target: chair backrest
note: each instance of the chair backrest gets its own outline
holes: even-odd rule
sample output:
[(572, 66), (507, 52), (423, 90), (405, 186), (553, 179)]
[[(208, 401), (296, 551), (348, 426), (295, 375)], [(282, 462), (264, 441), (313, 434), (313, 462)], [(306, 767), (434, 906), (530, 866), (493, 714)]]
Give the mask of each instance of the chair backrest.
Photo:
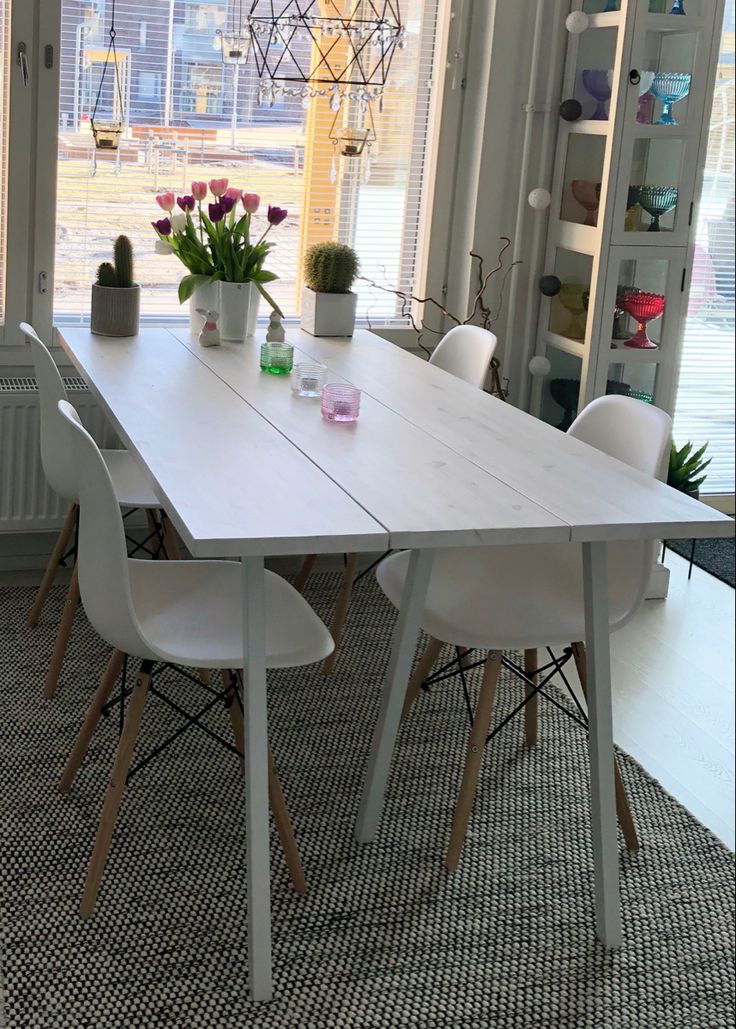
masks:
[[(569, 435), (581, 440), (645, 474), (661, 481), (665, 479), (672, 431), (672, 420), (668, 414), (655, 406), (636, 399), (619, 395), (610, 395), (593, 400), (578, 416), (568, 431)], [(609, 543), (609, 587), (624, 601), (623, 608), (626, 612), (611, 629), (620, 629), (634, 615), (645, 598), (652, 571), (656, 543), (652, 541), (628, 541)]]
[(459, 325), (450, 330), (442, 339), (434, 350), (429, 362), (479, 388), (483, 388), (488, 371), (497, 343), (497, 337), (489, 331), (474, 325)]
[(40, 409), (40, 440), (41, 460), (46, 478), (54, 491), (70, 502), (76, 500), (73, 461), (66, 434), (59, 431), (60, 419), (58, 408), (59, 401), (68, 399), (61, 376), (51, 353), (30, 324), (22, 322), (19, 327), (29, 340), (39, 393)]
[(73, 457), (75, 486), (80, 507), (79, 538), (77, 558), (80, 590), (87, 616), (100, 636), (111, 645), (127, 653), (139, 656), (148, 649), (142, 637), (134, 611), (129, 574), (129, 566), (121, 510), (107, 466), (95, 442), (82, 425), (77, 412), (68, 401), (63, 400), (58, 403), (60, 430)]

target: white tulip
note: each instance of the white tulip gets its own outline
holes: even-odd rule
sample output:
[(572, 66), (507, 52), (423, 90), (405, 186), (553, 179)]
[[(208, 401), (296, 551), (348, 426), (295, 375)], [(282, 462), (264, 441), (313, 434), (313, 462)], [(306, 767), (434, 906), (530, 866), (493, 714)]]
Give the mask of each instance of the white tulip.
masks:
[(183, 212), (179, 213), (172, 213), (170, 217), (172, 233), (177, 234), (186, 230), (187, 219), (185, 214)]

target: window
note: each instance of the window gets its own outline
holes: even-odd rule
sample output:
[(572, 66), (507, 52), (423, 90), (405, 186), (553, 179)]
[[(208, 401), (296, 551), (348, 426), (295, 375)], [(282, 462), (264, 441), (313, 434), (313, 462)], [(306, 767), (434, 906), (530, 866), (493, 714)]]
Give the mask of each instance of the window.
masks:
[(733, 0), (727, 0), (721, 49), (718, 65), (703, 187), (699, 210), (691, 298), (685, 326), (683, 352), (674, 423), (674, 437), (679, 445), (691, 439), (699, 446), (709, 441), (709, 455), (712, 459), (702, 493), (720, 495), (734, 493), (734, 382), (736, 369), (734, 360), (735, 302), (735, 269), (736, 257), (734, 239), (735, 215), (734, 169), (736, 149), (735, 119), (736, 115), (735, 41), (736, 19)]
[[(296, 314), (300, 306), (300, 258), (308, 244), (337, 238), (356, 246), (365, 276), (382, 284), (411, 290), (417, 275), (417, 248), (428, 168), (427, 149), (439, 7), (448, 0), (406, 0), (400, 6), (407, 33), (406, 47), (397, 52), (383, 103), (373, 105), (377, 139), (361, 159), (341, 158), (329, 137), (333, 116), (326, 99), (306, 101), (301, 95), (259, 100), (259, 84), (252, 58), (243, 66), (223, 65), (217, 46), (216, 28), (232, 22), (234, 3), (133, 0), (116, 0), (117, 49), (126, 56), (122, 67), (134, 90), (124, 93), (126, 132), (118, 152), (94, 152), (89, 120), (100, 68), (93, 61), (106, 47), (110, 4), (92, 27), (79, 0), (62, 0), (62, 48), (54, 317), (83, 320), (89, 316), (89, 287), (98, 264), (109, 256), (113, 236), (125, 231), (134, 242), (144, 318), (177, 315), (176, 286), (184, 271), (175, 259), (156, 254), (150, 222), (156, 217), (155, 194), (166, 189), (188, 193), (191, 180), (227, 176), (233, 184), (289, 209), (289, 219), (280, 229), (269, 267), (281, 277), (271, 292), (287, 313)], [(376, 322), (405, 323), (394, 297), (359, 283), (359, 314)], [(141, 19), (147, 23), (145, 52), (139, 49)], [(362, 118), (357, 101), (351, 101), (350, 118)]]
[(5, 311), (7, 248), (7, 233), (6, 208), (8, 165), (8, 129), (10, 50), (10, 7), (9, 0), (0, 0), (0, 326), (5, 322)]

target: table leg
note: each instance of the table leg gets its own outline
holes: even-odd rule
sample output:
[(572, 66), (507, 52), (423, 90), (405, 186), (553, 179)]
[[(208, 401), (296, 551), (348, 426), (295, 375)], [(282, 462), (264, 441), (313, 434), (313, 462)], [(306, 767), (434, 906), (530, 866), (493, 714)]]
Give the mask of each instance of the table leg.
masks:
[(253, 1001), (268, 1001), (272, 997), (269, 841), (268, 758), (267, 703), (265, 653), (265, 573), (263, 557), (247, 557), (242, 559), (245, 622), (244, 626), (245, 664), (244, 715), (247, 849), (248, 935), (250, 989)]
[(612, 723), (608, 588), (607, 547), (605, 543), (588, 543), (583, 545), (583, 566), (587, 655), (592, 838), (595, 868), (595, 899), (597, 936), (608, 947), (617, 947), (622, 943), (614, 769), (613, 727)]
[(393, 751), (416, 647), (433, 560), (433, 551), (421, 550), (411, 552), (408, 571), (403, 591), (398, 619), (394, 632), (392, 650), (383, 689), (380, 711), (374, 731), (364, 787), (356, 824), (356, 837), (361, 842), (369, 842), (374, 837), (381, 814)]

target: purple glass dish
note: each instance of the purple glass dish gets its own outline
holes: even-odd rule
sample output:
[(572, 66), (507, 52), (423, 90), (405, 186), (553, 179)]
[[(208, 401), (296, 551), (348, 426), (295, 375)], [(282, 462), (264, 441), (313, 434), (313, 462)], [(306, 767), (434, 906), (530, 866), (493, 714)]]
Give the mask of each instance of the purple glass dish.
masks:
[(582, 82), (585, 89), (597, 102), (596, 109), (589, 120), (608, 120), (607, 102), (611, 99), (612, 92), (609, 71), (597, 69), (583, 69), (582, 74)]
[(328, 421), (345, 423), (354, 422), (358, 419), (360, 410), (361, 391), (355, 387), (345, 384), (328, 384), (323, 387), (321, 408), (323, 417)]

